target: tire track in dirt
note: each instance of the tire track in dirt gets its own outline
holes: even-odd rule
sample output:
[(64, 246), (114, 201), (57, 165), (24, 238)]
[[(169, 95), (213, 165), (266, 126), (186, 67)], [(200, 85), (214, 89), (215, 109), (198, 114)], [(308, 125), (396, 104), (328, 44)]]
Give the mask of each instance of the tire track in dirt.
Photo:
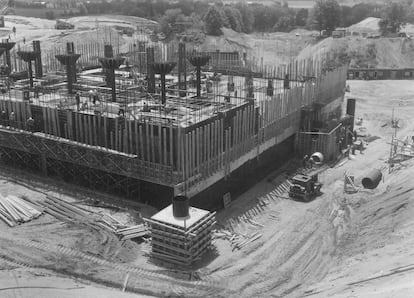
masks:
[[(184, 297), (204, 296), (209, 293), (217, 293), (220, 291), (221, 281), (216, 279), (210, 278), (206, 280), (190, 281), (179, 280), (169, 276), (152, 271), (129, 265), (114, 262), (101, 258), (96, 257), (61, 245), (55, 245), (43, 243), (31, 240), (21, 239), (0, 238), (1, 239), (27, 248), (40, 250), (46, 252), (59, 256), (60, 255), (68, 256), (72, 260), (76, 258), (84, 260), (125, 273), (131, 273), (142, 278), (146, 278), (153, 281), (155, 284), (161, 281), (168, 283), (171, 293)], [(0, 255), (0, 258), (20, 266), (34, 268), (42, 266), (38, 265), (35, 265), (32, 259), (23, 256), (19, 254), (16, 259), (6, 255)]]

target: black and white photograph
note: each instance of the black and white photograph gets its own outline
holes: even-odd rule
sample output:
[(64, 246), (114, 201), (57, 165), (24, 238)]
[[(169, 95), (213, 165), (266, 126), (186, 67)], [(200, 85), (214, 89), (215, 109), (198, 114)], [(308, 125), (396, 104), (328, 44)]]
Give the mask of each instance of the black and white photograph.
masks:
[(0, 0), (0, 298), (387, 298), (414, 298), (414, 0)]

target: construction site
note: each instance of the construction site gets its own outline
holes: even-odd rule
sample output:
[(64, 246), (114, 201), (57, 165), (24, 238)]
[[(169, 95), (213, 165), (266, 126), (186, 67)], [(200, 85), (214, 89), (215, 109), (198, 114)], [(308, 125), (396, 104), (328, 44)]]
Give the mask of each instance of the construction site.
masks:
[[(391, 91), (379, 81), (347, 81), (348, 66), (328, 67), (324, 55), (288, 59), (282, 63), (263, 65), (263, 59), (243, 51), (206, 50), (181, 42), (153, 42), (138, 35), (121, 46), (109, 29), (96, 32), (96, 41), (70, 41), (43, 48), (39, 38), (22, 42), (5, 38), (0, 43), (1, 74), (0, 81), (0, 156), (2, 169), (0, 173), (0, 268), (0, 297), (21, 297), (263, 297), (343, 297), (352, 287), (382, 278), (379, 266), (355, 275), (352, 269), (361, 252), (388, 249), (384, 254), (393, 252), (384, 242), (398, 236), (388, 236), (385, 229), (413, 231), (413, 223), (405, 223), (407, 214), (413, 207), (404, 183), (414, 155), (411, 96), (414, 91), (408, 80), (391, 101), (387, 99)], [(404, 262), (386, 264), (392, 275), (414, 269)], [(374, 237), (374, 225), (382, 234), (382, 247), (376, 239), (365, 243), (364, 237)], [(392, 220), (392, 227), (384, 220), (389, 209), (394, 213), (404, 213)], [(392, 200), (392, 189), (401, 189), (407, 196), (399, 200)], [(343, 274), (335, 287), (328, 278), (335, 278), (336, 274)], [(347, 262), (348, 267), (334, 270), (341, 259)]]

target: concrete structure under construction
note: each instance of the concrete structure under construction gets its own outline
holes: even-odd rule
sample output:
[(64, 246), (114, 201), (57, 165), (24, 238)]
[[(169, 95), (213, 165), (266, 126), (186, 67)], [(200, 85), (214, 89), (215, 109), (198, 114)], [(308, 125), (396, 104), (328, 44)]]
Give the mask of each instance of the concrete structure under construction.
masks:
[[(234, 197), (262, 177), (279, 166), (299, 151), (296, 145), (300, 143), (303, 151), (310, 150), (313, 139), (301, 139), (299, 132), (316, 131), (328, 134), (333, 128), (345, 125), (340, 120), (347, 72), (346, 67), (330, 70), (323, 69), (323, 65), (315, 61), (293, 61), (288, 66), (260, 69), (251, 64), (238, 53), (217, 54), (204, 66), (198, 80), (193, 65), (179, 60), (178, 54), (195, 57), (196, 51), (171, 49), (149, 44), (139, 44), (138, 52), (114, 53), (107, 47), (101, 57), (91, 58), (97, 46), (70, 47), (71, 51), (66, 53), (66, 49), (44, 52), (34, 51), (33, 59), (42, 59), (45, 66), (40, 76), (28, 79), (24, 74), (13, 71), (11, 75), (16, 81), (13, 88), (6, 87), (0, 98), (0, 149), (2, 162), (31, 169), (73, 183), (114, 193), (162, 208), (168, 205), (174, 196), (185, 195), (191, 198), (191, 205), (214, 210), (223, 206), (223, 195), (229, 193)], [(339, 130), (327, 137), (333, 145), (321, 149), (325, 155), (335, 159), (338, 146), (345, 146), (337, 140), (344, 131)], [(169, 70), (160, 76), (154, 68), (158, 62), (168, 62)], [(69, 55), (77, 58), (61, 64), (62, 58)], [(89, 65), (85, 65), (85, 57), (90, 57)]]

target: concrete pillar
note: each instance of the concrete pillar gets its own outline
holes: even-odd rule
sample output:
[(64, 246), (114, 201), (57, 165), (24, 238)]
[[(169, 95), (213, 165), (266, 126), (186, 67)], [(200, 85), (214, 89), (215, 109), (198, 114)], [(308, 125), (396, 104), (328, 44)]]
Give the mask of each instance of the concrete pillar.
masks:
[(147, 48), (147, 78), (148, 90), (146, 90), (150, 93), (155, 93), (155, 75), (152, 64), (154, 63), (154, 48), (152, 47), (148, 47), (150, 48)]
[(33, 51), (37, 53), (37, 56), (35, 60), (35, 77), (37, 78), (41, 78), (43, 75), (42, 63), (41, 54), (40, 41), (38, 40), (34, 40), (33, 43)]
[[(179, 43), (178, 56), (178, 86), (179, 90), (186, 90), (186, 48), (184, 43)], [(181, 97), (182, 97), (186, 96), (186, 92), (184, 91), (180, 91), (179, 93)]]

